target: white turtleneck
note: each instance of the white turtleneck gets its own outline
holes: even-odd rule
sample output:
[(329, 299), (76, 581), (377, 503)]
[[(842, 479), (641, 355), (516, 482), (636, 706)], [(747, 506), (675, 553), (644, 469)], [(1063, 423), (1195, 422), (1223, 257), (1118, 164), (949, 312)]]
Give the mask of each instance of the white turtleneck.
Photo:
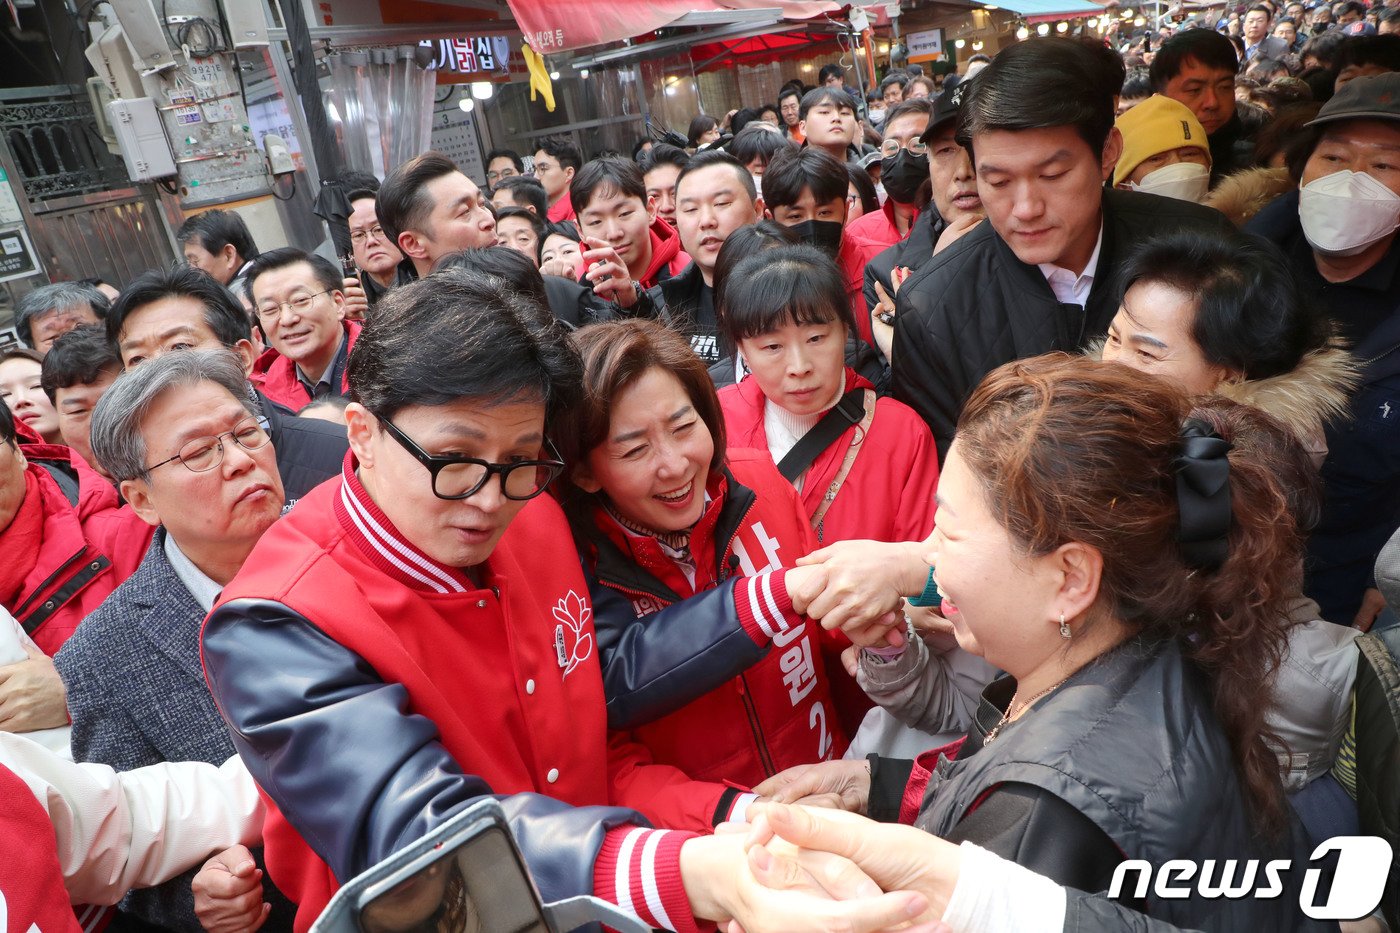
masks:
[[(769, 450), (775, 464), (780, 463), (804, 435), (818, 423), (824, 414), (838, 403), (845, 392), (844, 380), (839, 386), (835, 396), (819, 412), (808, 415), (796, 415), (767, 399), (764, 404), (764, 427)], [(801, 491), (806, 471), (794, 483), (796, 490)]]

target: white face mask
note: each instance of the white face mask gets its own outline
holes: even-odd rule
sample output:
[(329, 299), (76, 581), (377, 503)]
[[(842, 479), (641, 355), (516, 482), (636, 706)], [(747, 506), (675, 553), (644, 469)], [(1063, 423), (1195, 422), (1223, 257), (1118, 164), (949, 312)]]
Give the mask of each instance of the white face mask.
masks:
[(874, 126), (879, 126), (884, 123), (885, 115), (885, 110), (881, 110), (869, 109), (868, 114), (869, 122)]
[(1140, 183), (1130, 183), (1131, 188), (1138, 191), (1198, 203), (1206, 196), (1209, 188), (1209, 170), (1206, 166), (1191, 162), (1177, 162), (1155, 170), (1146, 175)]
[(1300, 189), (1299, 214), (1304, 235), (1311, 246), (1319, 252), (1342, 256), (1355, 255), (1375, 244), (1400, 227), (1400, 197), (1369, 174), (1345, 170), (1319, 178)]

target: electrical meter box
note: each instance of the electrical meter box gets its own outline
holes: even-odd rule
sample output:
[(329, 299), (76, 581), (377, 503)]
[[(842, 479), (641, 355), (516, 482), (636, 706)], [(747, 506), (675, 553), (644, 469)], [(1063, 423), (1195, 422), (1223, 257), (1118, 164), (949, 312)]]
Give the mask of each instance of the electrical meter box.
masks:
[(116, 139), (129, 176), (133, 181), (142, 182), (168, 177), (176, 174), (177, 169), (154, 101), (148, 97), (109, 101), (106, 109), (109, 125)]

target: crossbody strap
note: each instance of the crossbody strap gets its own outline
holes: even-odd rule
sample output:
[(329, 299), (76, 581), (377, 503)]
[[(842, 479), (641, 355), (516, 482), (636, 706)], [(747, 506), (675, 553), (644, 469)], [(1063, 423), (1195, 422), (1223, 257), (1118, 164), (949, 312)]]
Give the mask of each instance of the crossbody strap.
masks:
[(864, 413), (839, 469), (811, 520), (812, 526), (817, 533), (819, 542), (822, 538), (821, 523), (853, 466), (854, 461), (873, 421), (876, 401), (875, 393), (870, 390), (864, 390)]
[(819, 455), (842, 435), (848, 428), (861, 420), (864, 390), (858, 388), (846, 393), (834, 407), (826, 412), (822, 417), (794, 446), (777, 465), (780, 473), (793, 484), (812, 464)]

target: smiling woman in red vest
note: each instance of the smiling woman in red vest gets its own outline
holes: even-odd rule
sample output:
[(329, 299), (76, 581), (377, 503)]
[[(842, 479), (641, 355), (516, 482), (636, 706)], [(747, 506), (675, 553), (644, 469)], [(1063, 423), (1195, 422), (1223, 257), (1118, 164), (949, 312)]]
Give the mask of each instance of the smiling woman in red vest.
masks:
[(742, 835), (712, 836), (648, 828), (647, 822), (702, 832), (727, 813), (737, 793), (653, 764), (645, 749), (623, 737), (609, 738), (590, 594), (561, 508), (541, 491), (563, 468), (545, 435), (562, 400), (578, 394), (578, 358), (548, 311), (495, 278), (449, 269), (383, 297), (350, 357), (349, 452), (341, 478), (320, 485), (263, 536), (208, 618), (202, 637), (206, 677), (241, 755), (269, 803), (264, 849), (271, 878), (298, 905), (297, 930), (307, 929), (338, 885), (437, 827), (484, 794), (499, 794), (546, 901), (597, 891), (657, 927), (694, 930), (693, 908), (712, 920), (734, 915), (724, 901), (743, 862)]
[(788, 590), (801, 590), (809, 569), (789, 570), (816, 542), (796, 495), (762, 451), (726, 450), (722, 415), (706, 368), (682, 336), (652, 321), (631, 320), (591, 325), (573, 335), (584, 361), (584, 389), (557, 436), (566, 461), (575, 465), (565, 499), (590, 578), (612, 728), (628, 731), (661, 761), (697, 778), (755, 785), (790, 762), (814, 762), (842, 754), (847, 742), (831, 698), (824, 656), (845, 647), (844, 636), (829, 636), (794, 610)]

